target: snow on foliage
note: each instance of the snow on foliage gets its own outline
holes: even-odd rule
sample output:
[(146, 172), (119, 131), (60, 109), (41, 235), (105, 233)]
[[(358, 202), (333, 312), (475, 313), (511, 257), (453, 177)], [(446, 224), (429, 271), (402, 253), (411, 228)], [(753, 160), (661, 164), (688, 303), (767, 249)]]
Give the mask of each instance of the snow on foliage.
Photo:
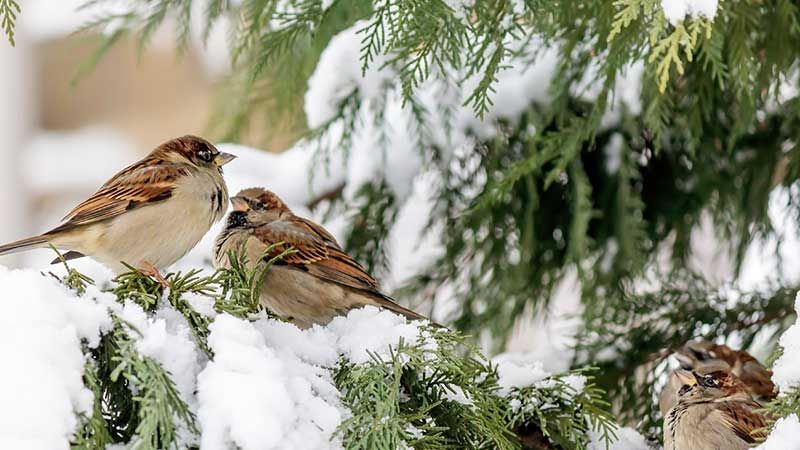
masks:
[(635, 430), (628, 427), (623, 427), (616, 430), (616, 439), (613, 439), (608, 447), (604, 442), (597, 438), (596, 433), (590, 433), (592, 439), (586, 450), (650, 450), (651, 448), (647, 443), (644, 437)]
[(773, 429), (764, 443), (754, 448), (754, 450), (800, 450), (800, 421), (795, 413), (790, 416), (778, 419)]
[[(783, 350), (781, 357), (775, 363), (773, 367), (773, 380), (778, 387), (780, 392), (786, 392), (796, 389), (800, 389), (800, 362), (800, 319), (799, 317), (797, 323), (788, 329), (780, 338), (779, 343)], [(795, 309), (800, 317), (800, 294), (798, 294), (795, 305)]]
[[(31, 270), (10, 270), (0, 266), (0, 284), (3, 288), (3, 313), (0, 317), (0, 354), (3, 360), (3, 368), (0, 372), (0, 449), (36, 449), (49, 450), (66, 449), (78, 423), (78, 414), (92, 414), (93, 394), (84, 385), (82, 379), (85, 361), (82, 349), (82, 340), (90, 347), (98, 345), (101, 332), (107, 330), (111, 323), (104, 307), (88, 296), (78, 298), (56, 280)], [(91, 296), (110, 297), (93, 290)]]
[(695, 17), (702, 17), (713, 20), (716, 14), (718, 4), (718, 0), (661, 0), (661, 5), (665, 16), (670, 23), (676, 25), (688, 15)]
[(499, 384), (503, 395), (508, 394), (512, 388), (519, 388), (533, 385), (551, 375), (544, 370), (542, 363), (529, 357), (530, 355), (514, 353), (508, 353), (494, 357), (493, 360), (496, 366), (499, 378)]
[[(201, 448), (211, 450), (222, 450), (230, 448), (230, 443), (241, 449), (277, 449), (282, 448), (315, 449), (338, 448), (337, 442), (330, 440), (343, 415), (331, 377), (320, 368), (270, 346), (259, 328), (281, 327), (273, 320), (264, 318), (262, 323), (252, 323), (224, 314), (217, 317), (211, 327), (209, 344), (215, 355), (214, 360), (207, 365), (198, 378), (199, 422), (202, 434)], [(304, 333), (297, 333), (295, 337), (302, 339)], [(294, 345), (294, 342), (282, 342), (283, 345)]]
[[(87, 359), (90, 350), (99, 346), (103, 335), (129, 342), (139, 361), (153, 361), (164, 370), (189, 413), (190, 421), (176, 426), (174, 442), (180, 448), (199, 445), (203, 450), (257, 450), (287, 448), (315, 450), (339, 449), (365, 426), (374, 428), (372, 402), (405, 402), (392, 383), (382, 379), (397, 370), (396, 363), (420, 372), (419, 383), (427, 378), (426, 369), (449, 377), (443, 398), (459, 405), (452, 412), (474, 422), (467, 430), (480, 438), (481, 415), (482, 408), (515, 404), (528, 406), (517, 415), (539, 407), (545, 398), (574, 407), (578, 427), (585, 427), (581, 404), (592, 404), (591, 397), (582, 397), (587, 379), (582, 375), (550, 376), (531, 355), (504, 355), (496, 360), (499, 378), (484, 385), (487, 376), (493, 376), (487, 366), (475, 366), (472, 358), (457, 363), (458, 338), (375, 307), (366, 307), (334, 319), (329, 325), (304, 330), (262, 314), (245, 319), (216, 311), (203, 294), (180, 292), (185, 303), (208, 319), (207, 354), (184, 310), (175, 309), (172, 291), (146, 301), (144, 308), (133, 295), (100, 291), (88, 283), (85, 294), (77, 295), (54, 278), (32, 270), (12, 271), (0, 267), (0, 285), (5, 286), (7, 310), (0, 325), (0, 350), (6, 364), (0, 376), (0, 397), (7, 413), (0, 415), (0, 448), (68, 449), (97, 406), (91, 387), (84, 378), (84, 372), (97, 374), (99, 361)], [(132, 368), (121, 368), (134, 395), (149, 396), (153, 394)], [(347, 383), (368, 383), (372, 389), (389, 389), (388, 396), (377, 400)], [(404, 427), (417, 413), (397, 410), (385, 418)], [(401, 439), (423, 439), (431, 430), (423, 427)], [(496, 422), (502, 436), (510, 423)], [(472, 379), (462, 379), (466, 370), (477, 370)], [(504, 399), (510, 390), (515, 400)]]
[(340, 448), (339, 439), (332, 439), (338, 426), (351, 413), (339, 402), (339, 394), (327, 368), (334, 367), (341, 356), (358, 365), (367, 362), (371, 355), (386, 356), (390, 348), (402, 339), (415, 343), (421, 334), (418, 325), (390, 312), (371, 307), (365, 307), (333, 320), (328, 326), (302, 330), (282, 321), (264, 318), (251, 323), (225, 314), (218, 316), (212, 325), (209, 344), (215, 355), (214, 360), (208, 364), (198, 378), (199, 417), (202, 434), (202, 449), (225, 450), (231, 441), (242, 449), (277, 449), (281, 448), (314, 449)]
[(797, 362), (800, 357), (800, 293), (798, 293), (795, 303), (795, 310), (798, 315), (797, 322), (786, 330), (780, 337), (779, 342), (782, 352), (778, 360), (774, 362), (772, 379), (779, 391), (778, 398), (767, 406), (768, 412), (774, 416), (786, 415), (784, 417), (779, 417), (765, 442), (758, 446), (756, 450), (800, 450), (800, 422), (796, 413), (797, 409), (797, 397), (800, 387), (800, 369)]

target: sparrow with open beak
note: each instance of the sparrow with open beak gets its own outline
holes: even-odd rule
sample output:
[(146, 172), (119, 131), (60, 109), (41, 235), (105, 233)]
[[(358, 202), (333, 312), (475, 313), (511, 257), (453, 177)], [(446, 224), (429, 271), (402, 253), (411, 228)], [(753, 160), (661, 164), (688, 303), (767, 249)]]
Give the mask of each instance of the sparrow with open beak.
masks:
[(229, 253), (242, 249), (251, 268), (264, 258), (269, 259), (288, 250), (294, 250), (267, 271), (260, 295), (260, 302), (269, 310), (302, 328), (307, 328), (315, 324), (325, 325), (336, 316), (346, 314), (349, 310), (367, 305), (373, 305), (402, 315), (410, 319), (421, 320), (426, 317), (399, 305), (380, 291), (379, 284), (364, 269), (361, 265), (344, 252), (334, 237), (320, 225), (293, 214), (286, 204), (272, 192), (259, 188), (251, 188), (240, 192), (231, 199), (234, 211), (228, 215), (226, 226), (217, 238), (215, 249), (215, 267), (229, 267)]
[(224, 215), (228, 200), (227, 188), (222, 175), (222, 166), (234, 159), (233, 155), (222, 153), (206, 140), (193, 136), (184, 136), (163, 143), (144, 158), (116, 174), (95, 193), (68, 213), (61, 225), (43, 234), (0, 246), (0, 255), (49, 246), (68, 251), (64, 256), (68, 259), (89, 256), (119, 273), (126, 271), (125, 263), (144, 270), (164, 282), (158, 270), (171, 265), (193, 248), (214, 223)]
[(760, 431), (766, 424), (764, 417), (756, 411), (761, 407), (751, 397), (743, 383), (726, 371), (716, 371), (706, 374), (680, 369), (675, 372), (682, 385), (678, 392), (678, 401), (667, 413), (664, 422), (664, 450), (744, 450), (762, 436)]

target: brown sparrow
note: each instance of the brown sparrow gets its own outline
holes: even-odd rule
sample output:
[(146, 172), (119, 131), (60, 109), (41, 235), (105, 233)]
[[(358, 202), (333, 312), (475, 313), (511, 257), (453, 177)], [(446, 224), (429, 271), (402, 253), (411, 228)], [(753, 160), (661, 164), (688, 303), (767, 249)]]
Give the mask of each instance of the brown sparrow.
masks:
[(677, 404), (670, 409), (664, 420), (664, 450), (745, 450), (759, 438), (764, 437), (759, 430), (766, 425), (765, 417), (756, 412), (761, 406), (752, 400), (743, 383), (726, 371), (717, 371), (705, 374), (679, 369), (676, 374), (683, 384), (679, 390)]
[(764, 403), (776, 397), (777, 393), (775, 386), (771, 379), (772, 372), (759, 363), (754, 357), (744, 350), (734, 350), (727, 346), (712, 343), (708, 341), (701, 340), (690, 342), (676, 352), (676, 356), (679, 360), (683, 368), (688, 369), (701, 367), (715, 361), (724, 361), (730, 368), (730, 372), (741, 380), (751, 393), (754, 399)]
[(682, 369), (673, 370), (670, 374), (667, 383), (662, 390), (659, 396), (659, 407), (662, 417), (666, 417), (667, 413), (677, 404), (679, 397), (678, 393), (683, 385), (685, 384), (678, 374), (680, 370), (686, 370), (693, 371), (700, 375), (707, 375), (717, 371), (730, 372), (730, 367), (724, 361), (714, 360), (707, 363), (696, 368), (682, 366)]
[(236, 157), (220, 152), (206, 140), (193, 136), (184, 136), (163, 143), (143, 159), (117, 173), (95, 193), (68, 213), (61, 225), (43, 234), (0, 246), (0, 255), (49, 246), (68, 251), (64, 256), (68, 259), (89, 256), (119, 273), (127, 270), (123, 262), (145, 270), (159, 278), (158, 269), (170, 266), (196, 245), (213, 224), (223, 216), (227, 207), (228, 195), (221, 167)]
[(231, 199), (234, 211), (229, 214), (226, 225), (217, 238), (215, 248), (215, 264), (216, 268), (229, 267), (229, 252), (243, 250), (251, 269), (264, 258), (271, 258), (288, 250), (294, 250), (269, 269), (265, 276), (259, 301), (269, 310), (302, 328), (307, 328), (315, 324), (325, 325), (337, 316), (346, 314), (349, 310), (367, 305), (379, 306), (417, 321), (426, 317), (398, 305), (381, 291), (377, 281), (368, 274), (361, 265), (344, 252), (334, 237), (320, 225), (293, 214), (286, 204), (272, 192), (259, 188), (252, 188), (241, 191)]
[[(741, 350), (734, 350), (725, 345), (714, 344), (708, 341), (691, 341), (676, 351), (674, 355), (683, 369), (696, 371), (701, 374), (705, 374), (718, 370), (726, 371), (741, 380), (753, 398), (763, 405), (777, 395), (775, 386), (771, 379), (772, 372), (764, 367), (752, 356), (748, 352)], [(662, 416), (677, 402), (678, 392), (682, 384), (673, 371), (659, 398), (659, 405)]]

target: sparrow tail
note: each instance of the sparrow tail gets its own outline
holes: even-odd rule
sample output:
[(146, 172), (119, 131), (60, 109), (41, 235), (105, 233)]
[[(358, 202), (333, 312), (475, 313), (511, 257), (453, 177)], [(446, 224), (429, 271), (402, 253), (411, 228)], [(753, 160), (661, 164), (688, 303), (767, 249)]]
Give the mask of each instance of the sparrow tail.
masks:
[(29, 238), (23, 239), (0, 246), (0, 255), (10, 254), (46, 246), (48, 242), (46, 238), (42, 236), (35, 236)]
[(410, 320), (421, 320), (426, 321), (438, 328), (447, 328), (439, 324), (420, 314), (399, 305), (389, 298), (385, 296), (387, 298), (380, 298), (376, 300), (379, 306), (393, 312), (404, 316)]

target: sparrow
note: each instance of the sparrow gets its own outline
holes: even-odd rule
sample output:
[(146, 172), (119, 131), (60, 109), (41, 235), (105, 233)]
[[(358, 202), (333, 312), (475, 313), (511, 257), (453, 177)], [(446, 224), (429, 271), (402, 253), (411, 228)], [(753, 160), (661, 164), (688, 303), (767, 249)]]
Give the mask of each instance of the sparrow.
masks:
[(676, 356), (684, 368), (701, 367), (713, 361), (724, 361), (730, 368), (730, 372), (741, 380), (758, 402), (765, 403), (777, 397), (777, 391), (772, 379), (772, 372), (759, 363), (754, 357), (744, 350), (734, 350), (725, 345), (716, 344), (703, 340), (688, 342), (684, 347), (678, 350)]
[(659, 396), (659, 407), (662, 417), (666, 417), (667, 413), (677, 404), (679, 397), (678, 392), (685, 383), (678, 375), (680, 370), (692, 370), (701, 375), (706, 375), (718, 371), (730, 372), (730, 366), (723, 361), (717, 360), (712, 360), (705, 364), (696, 367), (682, 365), (681, 369), (674, 370), (670, 373), (667, 383), (663, 388)]
[(163, 143), (141, 160), (127, 167), (112, 177), (96, 192), (69, 212), (59, 226), (42, 234), (0, 246), (0, 255), (50, 246), (67, 251), (62, 257), (72, 259), (88, 256), (109, 267), (116, 273), (123, 273), (129, 270), (124, 263), (143, 270), (163, 282), (158, 271), (174, 263), (195, 246), (213, 224), (224, 216), (228, 202), (228, 192), (222, 173), (222, 166), (234, 159), (234, 155), (220, 152), (209, 142), (199, 137), (187, 135)]
[(675, 373), (682, 385), (678, 392), (678, 403), (668, 411), (664, 421), (664, 450), (745, 450), (758, 439), (765, 437), (760, 429), (765, 427), (766, 419), (756, 411), (762, 407), (751, 398), (744, 385), (739, 379), (724, 371), (716, 371), (706, 374), (680, 369)]
[(215, 268), (229, 268), (229, 253), (243, 250), (250, 270), (262, 261), (284, 253), (283, 257), (266, 272), (260, 294), (260, 303), (274, 313), (301, 328), (309, 328), (315, 324), (324, 325), (337, 316), (344, 315), (350, 310), (367, 305), (372, 305), (392, 311), (413, 320), (428, 320), (423, 316), (399, 305), (381, 291), (378, 282), (357, 262), (343, 250), (333, 235), (320, 225), (312, 221), (295, 215), (277, 195), (261, 188), (250, 188), (240, 192), (230, 199), (234, 209), (228, 216), (226, 225), (216, 239), (215, 250)]

